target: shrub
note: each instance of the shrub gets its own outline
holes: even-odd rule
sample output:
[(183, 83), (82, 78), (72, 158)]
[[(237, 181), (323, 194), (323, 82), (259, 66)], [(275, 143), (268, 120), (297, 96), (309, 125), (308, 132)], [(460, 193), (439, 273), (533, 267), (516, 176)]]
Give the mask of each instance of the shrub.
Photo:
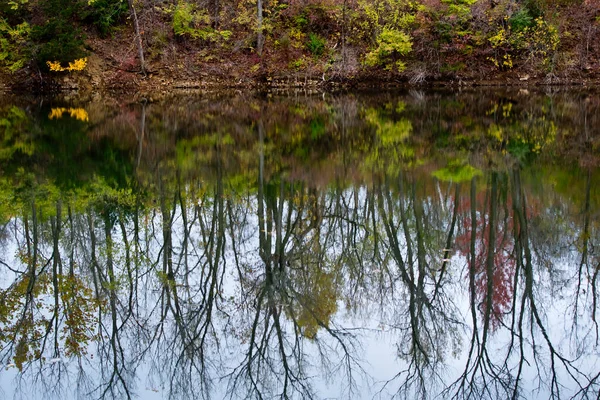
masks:
[(324, 51), (326, 42), (323, 38), (316, 34), (310, 32), (309, 36), (309, 40), (307, 44), (307, 47), (313, 56), (318, 57), (322, 55)]
[(181, 37), (185, 36), (206, 41), (217, 42), (221, 40), (228, 40), (233, 32), (227, 30), (217, 31), (210, 26), (210, 17), (206, 10), (197, 10), (194, 4), (181, 1), (179, 1), (173, 12), (173, 17), (172, 24), (174, 34)]
[(42, 25), (33, 26), (31, 32), (31, 39), (37, 43), (37, 48), (34, 48), (35, 59), (41, 68), (48, 70), (46, 61), (57, 61), (61, 63), (66, 63), (86, 57), (87, 53), (84, 48), (84, 35), (76, 26), (79, 17), (83, 15), (83, 4), (78, 1), (64, 0), (47, 0), (42, 3), (43, 11), (46, 17), (46, 22)]
[(174, 33), (179, 36), (188, 35), (193, 35), (195, 30), (194, 25), (198, 22), (207, 22), (208, 15), (206, 14), (202, 16), (195, 12), (193, 4), (182, 1), (178, 3), (173, 12), (173, 19), (172, 24)]
[(31, 30), (26, 21), (13, 27), (9, 25), (7, 21), (0, 18), (0, 64), (7, 68), (9, 72), (13, 73), (22, 68), (29, 61), (27, 44)]
[[(491, 45), (496, 51), (496, 56), (488, 58), (499, 68), (513, 68), (512, 60), (515, 55), (519, 53), (523, 53), (527, 54), (527, 59), (533, 61), (540, 61), (543, 66), (547, 68), (552, 68), (552, 61), (556, 51), (560, 42), (560, 37), (557, 28), (543, 19), (542, 17), (538, 17), (531, 22), (531, 26), (526, 26), (518, 25), (520, 30), (512, 29), (512, 23), (506, 29), (502, 27), (488, 39)], [(526, 19), (520, 17), (520, 21), (526, 21)]]
[(86, 57), (87, 53), (84, 49), (83, 35), (76, 28), (69, 24), (66, 24), (61, 21), (53, 21), (41, 26), (35, 26), (32, 30), (32, 38), (36, 41), (40, 43), (35, 56), (38, 65), (47, 70), (46, 61), (50, 60), (62, 63), (67, 63), (74, 60)]
[(518, 32), (523, 31), (524, 29), (532, 27), (534, 23), (534, 18), (530, 14), (529, 10), (526, 8), (521, 8), (515, 13), (511, 16), (509, 20), (510, 26), (513, 31)]
[(90, 0), (89, 3), (90, 7), (86, 16), (84, 18), (97, 28), (99, 32), (102, 36), (106, 36), (110, 32), (111, 28), (125, 17), (128, 12), (128, 6), (126, 1), (122, 0)]
[(433, 13), (434, 17), (439, 18), (435, 26), (436, 29), (441, 38), (448, 43), (451, 43), (457, 39), (461, 40), (465, 37), (469, 37), (473, 35), (471, 22), (472, 18), (472, 7), (476, 2), (476, 0), (442, 0), (442, 3), (448, 5), (446, 9), (439, 13)]
[(365, 65), (370, 66), (374, 66), (379, 65), (391, 70), (395, 66), (398, 72), (402, 72), (406, 67), (404, 63), (399, 58), (400, 56), (404, 56), (412, 51), (412, 42), (410, 38), (406, 33), (394, 29), (384, 28), (382, 32), (377, 38), (377, 48), (367, 54), (365, 60)]
[(357, 0), (357, 11), (351, 14), (351, 24), (355, 26), (355, 31), (349, 41), (362, 40), (371, 42), (373, 38), (377, 37), (384, 28), (395, 30), (409, 31), (416, 28), (418, 24), (415, 16), (424, 8), (417, 2), (413, 2), (408, 0)]

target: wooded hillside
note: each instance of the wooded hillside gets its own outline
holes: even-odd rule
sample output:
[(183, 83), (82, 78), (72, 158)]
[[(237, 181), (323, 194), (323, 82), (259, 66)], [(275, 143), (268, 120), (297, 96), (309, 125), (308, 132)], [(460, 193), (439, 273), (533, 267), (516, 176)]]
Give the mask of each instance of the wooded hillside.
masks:
[(32, 90), (47, 90), (61, 88), (96, 89), (111, 88), (128, 90), (178, 87), (276, 85), (295, 85), (338, 83), (398, 83), (421, 84), (443, 82), (458, 84), (481, 83), (582, 83), (594, 81), (600, 74), (600, 0), (204, 0), (10, 0), (0, 3), (0, 80), (5, 87)]

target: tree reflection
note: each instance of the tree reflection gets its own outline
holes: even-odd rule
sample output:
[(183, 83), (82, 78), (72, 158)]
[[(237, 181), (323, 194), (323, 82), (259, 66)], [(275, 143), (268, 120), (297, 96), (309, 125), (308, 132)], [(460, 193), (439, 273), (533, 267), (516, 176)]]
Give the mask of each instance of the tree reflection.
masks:
[[(333, 391), (337, 397), (462, 398), (594, 397), (599, 392), (597, 303), (598, 259), (596, 252), (598, 194), (595, 169), (572, 170), (526, 161), (550, 141), (539, 139), (548, 123), (543, 112), (533, 108), (522, 126), (513, 125), (515, 108), (499, 101), (483, 118), (446, 119), (469, 105), (459, 99), (443, 108), (441, 99), (422, 94), (418, 105), (405, 98), (366, 99), (334, 96), (326, 102), (243, 99), (221, 108), (201, 100), (163, 111), (153, 104), (126, 107), (122, 131), (97, 124), (94, 144), (107, 150), (103, 164), (82, 181), (43, 179), (22, 171), (0, 181), (2, 255), (0, 269), (0, 362), (17, 372), (23, 391), (32, 382), (55, 397), (131, 398), (151, 390), (166, 398), (323, 398)], [(382, 349), (381, 365), (369, 365), (368, 348)], [(117, 152), (110, 143), (117, 131), (126, 138)], [(462, 154), (465, 139), (483, 153)], [(435, 146), (456, 151), (446, 158), (436, 154)], [(202, 113), (195, 119), (182, 119), (180, 114)], [(559, 140), (557, 125), (553, 123), (552, 140)], [(370, 374), (387, 367), (386, 376)], [(459, 127), (467, 133), (461, 138), (454, 134)], [(11, 110), (11, 118), (28, 116)], [(36, 153), (22, 155), (29, 163)], [(7, 158), (19, 153), (12, 146)]]
[(327, 207), (326, 200), (313, 190), (306, 190), (302, 184), (286, 183), (283, 179), (267, 181), (265, 177), (264, 158), (265, 127), (261, 119), (257, 124), (259, 140), (258, 184), (256, 202), (258, 242), (258, 260), (238, 264), (242, 294), (243, 308), (252, 324), (243, 323), (244, 328), (242, 344), (248, 343), (241, 362), (230, 374), (229, 392), (242, 394), (246, 397), (262, 398), (271, 396), (313, 398), (315, 393), (311, 383), (311, 367), (316, 365), (329, 373), (341, 372), (347, 379), (347, 390), (350, 395), (355, 389), (354, 375), (362, 371), (355, 352), (356, 344), (350, 331), (336, 325), (331, 319), (337, 309), (335, 285), (337, 263), (326, 251), (332, 244), (332, 232), (326, 228), (336, 223), (324, 219)]
[[(494, 202), (498, 197), (498, 176), (492, 174), (489, 190), (489, 207), (486, 213), (478, 212), (475, 206), (477, 202), (477, 191), (474, 179), (471, 186), (471, 213), (469, 283), (471, 295), (472, 333), (467, 362), (462, 375), (445, 392), (457, 398), (493, 398), (504, 397), (517, 398), (528, 395), (523, 384), (529, 379), (524, 377), (528, 368), (533, 367), (537, 375), (537, 392), (546, 393), (552, 398), (562, 398), (564, 390), (585, 397), (597, 387), (597, 378), (582, 369), (583, 363), (578, 359), (590, 353), (586, 352), (573, 353), (549, 333), (555, 323), (546, 310), (553, 307), (543, 299), (544, 284), (548, 271), (543, 268), (553, 261), (540, 258), (544, 252), (534, 246), (544, 245), (531, 239), (532, 228), (529, 221), (534, 221), (538, 213), (536, 207), (532, 207), (521, 183), (521, 172), (515, 167), (510, 176), (510, 196), (501, 203), (507, 215), (500, 219), (498, 209)], [(495, 319), (493, 303), (502, 307), (502, 315), (510, 316), (510, 322), (498, 321), (508, 335), (508, 339), (500, 352), (495, 347), (492, 354), (489, 335)], [(495, 250), (495, 254), (510, 248), (510, 261), (504, 260), (501, 264), (490, 260), (490, 243), (501, 243), (493, 238), (506, 227), (511, 227), (512, 237), (507, 238), (509, 244)], [(488, 254), (485, 258), (487, 286), (483, 299), (479, 293), (477, 282), (479, 252), (477, 250), (478, 242), (481, 247), (488, 247)], [(478, 319), (475, 313), (478, 296), (484, 309), (483, 326), (480, 330), (477, 325)], [(477, 218), (490, 221), (487, 236), (478, 233)], [(509, 292), (516, 293), (506, 300), (503, 295), (495, 301), (493, 293), (506, 287), (513, 288)], [(501, 276), (506, 276), (506, 283), (498, 284), (493, 275), (498, 268), (504, 269)], [(506, 274), (506, 267), (512, 272)]]
[(439, 216), (435, 214), (441, 211), (426, 200), (419, 192), (424, 189), (414, 178), (400, 176), (396, 197), (392, 195), (393, 191), (387, 182), (375, 190), (382, 229), (380, 249), (383, 253), (380, 258), (387, 261), (382, 264), (390, 283), (389, 302), (393, 305), (389, 328), (399, 335), (397, 341), (398, 355), (407, 365), (383, 388), (396, 384), (396, 395), (426, 397), (433, 395), (443, 380), (441, 370), (447, 356), (455, 350), (459, 342), (458, 330), (461, 325), (455, 317), (456, 307), (444, 290), (443, 275), (449, 259), (443, 257), (447, 252), (442, 245), (444, 237), (452, 239), (453, 223), (447, 224), (448, 228), (442, 229), (446, 218), (454, 219), (453, 213)]
[[(513, 230), (513, 220), (508, 211), (513, 199), (506, 197), (508, 188), (506, 180), (499, 179), (498, 174), (492, 173), (490, 182), (491, 190), (478, 193), (475, 198), (477, 203), (469, 205), (476, 208), (486, 207), (485, 212), (473, 213), (465, 218), (464, 232), (457, 240), (458, 250), (468, 256), (471, 250), (471, 242), (475, 242), (475, 253), (470, 255), (469, 268), (473, 270), (475, 290), (484, 320), (490, 323), (489, 329), (495, 330), (502, 324), (504, 316), (511, 308), (513, 296), (512, 278), (515, 272), (515, 262), (513, 244), (510, 236)], [(475, 214), (476, 221), (468, 220)], [(469, 207), (468, 201), (461, 208)], [(486, 332), (488, 327), (483, 327)], [(470, 230), (475, 228), (474, 233)]]

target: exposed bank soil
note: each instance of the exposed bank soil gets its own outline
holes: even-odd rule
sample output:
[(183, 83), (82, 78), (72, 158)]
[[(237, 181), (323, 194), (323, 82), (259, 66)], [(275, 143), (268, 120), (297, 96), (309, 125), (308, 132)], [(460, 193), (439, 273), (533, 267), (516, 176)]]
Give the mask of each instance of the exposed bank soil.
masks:
[(14, 75), (0, 75), (0, 90), (4, 91), (34, 93), (62, 93), (66, 92), (86, 96), (129, 94), (143, 97), (162, 96), (173, 92), (192, 91), (216, 91), (230, 89), (248, 90), (297, 89), (313, 90), (418, 87), (436, 87), (511, 86), (530, 87), (560, 85), (565, 86), (600, 86), (600, 73), (594, 70), (578, 73), (535, 75), (517, 70), (505, 72), (492, 72), (488, 71), (484, 74), (431, 74), (422, 78), (417, 82), (412, 82), (409, 74), (389, 74), (378, 71), (361, 71), (353, 74), (328, 76), (318, 71), (281, 72), (277, 73), (261, 72), (251, 72), (232, 61), (217, 63), (198, 64), (188, 69), (179, 62), (150, 65), (145, 75), (133, 68), (127, 68), (103, 59), (95, 53), (89, 59), (86, 71), (58, 76), (50, 76), (46, 74), (21, 74), (16, 81)]
[(324, 73), (317, 68), (308, 68), (302, 71), (280, 71), (266, 59), (257, 69), (247, 57), (233, 55), (224, 59), (199, 63), (193, 53), (178, 53), (172, 57), (149, 62), (146, 73), (142, 74), (133, 57), (124, 54), (120, 56), (98, 49), (88, 57), (88, 65), (85, 71), (72, 73), (44, 74), (38, 71), (24, 71), (16, 75), (0, 74), (0, 90), (17, 92), (38, 93), (72, 92), (82, 96), (126, 94), (144, 97), (158, 96), (181, 91), (215, 91), (227, 89), (249, 90), (290, 89), (322, 90), (343, 88), (348, 89), (410, 87), (420, 87), (517, 86), (527, 87), (532, 86), (565, 85), (600, 86), (600, 70), (595, 68), (586, 70), (576, 69), (557, 74), (551, 73), (536, 73), (525, 68), (506, 71), (495, 71), (474, 60), (481, 72), (462, 73), (439, 73), (434, 71), (423, 74), (415, 81), (415, 72), (409, 70), (402, 74), (393, 74), (379, 70), (356, 69), (345, 72)]

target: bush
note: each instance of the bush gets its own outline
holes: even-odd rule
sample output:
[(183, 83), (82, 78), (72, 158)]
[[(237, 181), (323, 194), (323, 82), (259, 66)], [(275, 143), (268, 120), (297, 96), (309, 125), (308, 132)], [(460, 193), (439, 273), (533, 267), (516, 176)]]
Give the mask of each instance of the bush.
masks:
[(326, 42), (323, 38), (316, 34), (310, 32), (309, 36), (309, 40), (307, 44), (307, 47), (313, 56), (318, 57), (322, 55), (324, 51)]
[(85, 19), (97, 28), (99, 32), (103, 37), (109, 34), (112, 27), (123, 19), (128, 13), (128, 6), (126, 1), (122, 0), (94, 0), (89, 2), (90, 6), (91, 6), (87, 14)]
[(395, 66), (398, 72), (402, 72), (407, 66), (398, 58), (407, 54), (412, 51), (412, 42), (410, 38), (406, 33), (394, 29), (384, 28), (383, 32), (377, 37), (377, 48), (366, 55), (365, 61), (365, 65), (370, 66), (374, 66), (378, 65), (383, 66), (387, 69), (391, 69)]
[(434, 16), (439, 19), (435, 26), (441, 38), (448, 43), (455, 42), (458, 38), (459, 42), (463, 38), (473, 36), (471, 20), (472, 20), (472, 7), (476, 2), (476, 0), (442, 0), (442, 3), (447, 5), (446, 9), (439, 13), (434, 13)]
[[(195, 30), (194, 26), (197, 21), (201, 19), (199, 15), (195, 12), (193, 4), (181, 1), (177, 5), (173, 13), (173, 19), (172, 24), (174, 33), (179, 36), (188, 35), (193, 35)], [(208, 18), (208, 14), (204, 17)]]
[(172, 24), (174, 34), (178, 36), (187, 36), (195, 39), (199, 39), (205, 41), (217, 42), (221, 40), (228, 40), (233, 32), (226, 30), (220, 31), (213, 29), (210, 25), (210, 17), (206, 10), (197, 10), (194, 4), (181, 1), (179, 1), (173, 12), (173, 17)]
[(87, 53), (84, 48), (83, 36), (80, 31), (70, 24), (63, 23), (63, 21), (52, 21), (42, 26), (35, 26), (32, 30), (32, 38), (39, 43), (35, 57), (37, 64), (46, 71), (47, 69), (46, 61), (58, 61), (62, 63), (67, 63), (74, 60), (86, 57)]
[[(526, 26), (518, 25), (520, 30), (512, 29), (512, 23), (507, 29), (500, 27), (498, 31), (488, 39), (491, 45), (496, 51), (495, 56), (488, 58), (500, 69), (513, 67), (512, 60), (514, 56), (523, 53), (527, 54), (527, 59), (531, 61), (536, 61), (548, 69), (553, 68), (553, 58), (557, 50), (560, 43), (560, 36), (557, 28), (543, 19), (541, 16), (531, 21), (531, 26)], [(527, 21), (522, 18), (518, 21)]]
[(519, 32), (531, 27), (534, 25), (534, 18), (530, 14), (528, 8), (520, 8), (517, 12), (513, 14), (509, 20), (510, 25), (512, 30), (516, 32)]
[(7, 68), (11, 72), (13, 73), (22, 68), (29, 61), (27, 43), (30, 33), (30, 27), (25, 21), (13, 27), (9, 25), (7, 21), (0, 18), (0, 64)]
[(416, 18), (417, 14), (424, 8), (418, 2), (414, 2), (407, 0), (357, 0), (357, 4), (356, 11), (350, 14), (351, 24), (355, 26), (355, 31), (349, 41), (362, 41), (371, 42), (380, 33), (382, 29), (409, 31), (416, 29), (419, 24)]
[(45, 24), (32, 27), (31, 35), (31, 39), (37, 43), (37, 49), (34, 47), (34, 53), (35, 59), (38, 65), (45, 70), (48, 70), (46, 61), (57, 61), (63, 63), (67, 63), (76, 59), (80, 59), (86, 57), (87, 53), (84, 48), (84, 35), (76, 26), (79, 17), (83, 15), (83, 4), (78, 1), (64, 0), (45, 0), (42, 6), (46, 19)]

